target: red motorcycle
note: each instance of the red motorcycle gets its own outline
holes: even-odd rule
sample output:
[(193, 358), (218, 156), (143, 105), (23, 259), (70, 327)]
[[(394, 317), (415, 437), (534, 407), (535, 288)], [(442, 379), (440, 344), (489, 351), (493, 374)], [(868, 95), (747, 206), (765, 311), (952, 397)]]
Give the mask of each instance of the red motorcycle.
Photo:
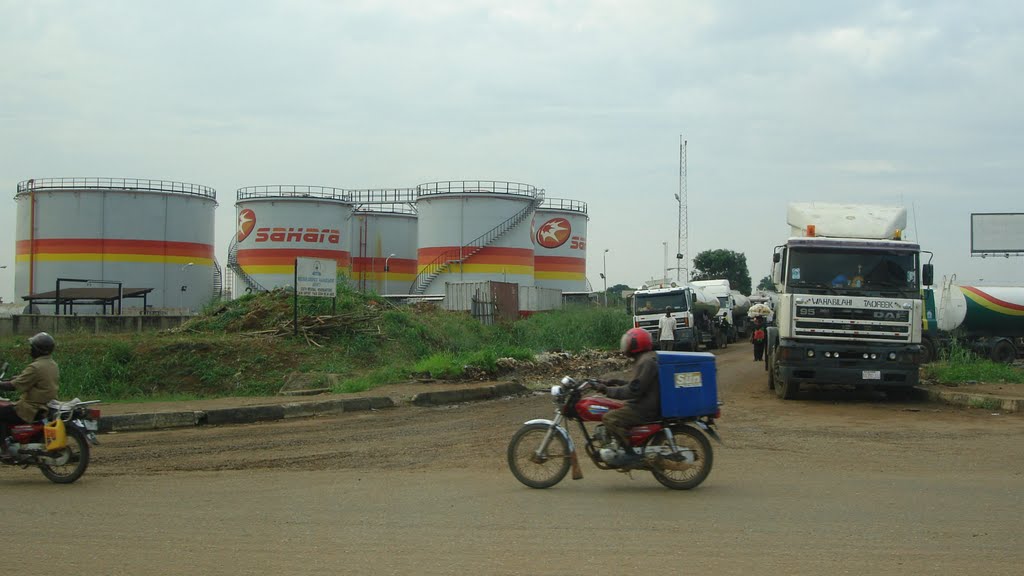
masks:
[[(585, 392), (593, 389), (593, 381), (588, 380), (578, 384), (572, 378), (566, 377), (551, 389), (556, 408), (554, 420), (538, 419), (527, 421), (513, 436), (507, 450), (508, 464), (514, 476), (525, 485), (534, 488), (548, 488), (560, 482), (572, 468), (574, 481), (583, 477), (574, 442), (562, 423), (567, 420), (577, 422), (584, 439), (584, 449), (598, 469), (623, 471), (642, 470), (649, 471), (663, 485), (671, 489), (688, 490), (701, 484), (712, 470), (713, 452), (708, 436), (720, 442), (713, 425), (718, 415), (687, 418), (669, 418), (635, 427), (629, 430), (629, 441), (635, 455), (632, 459), (600, 422), (604, 413), (622, 406), (622, 402), (601, 396), (584, 396)], [(584, 422), (599, 422), (591, 435)]]
[[(100, 414), (100, 410), (90, 407), (100, 401), (82, 401), (77, 398), (69, 402), (50, 401), (45, 419), (29, 424), (10, 426), (8, 438), (0, 438), (0, 464), (38, 467), (44, 476), (55, 483), (64, 484), (75, 482), (85, 473), (90, 457), (90, 444), (99, 444), (96, 436)], [(0, 370), (0, 380), (4, 377), (8, 365), (4, 363)], [(11, 405), (10, 401), (0, 397), (0, 406)]]

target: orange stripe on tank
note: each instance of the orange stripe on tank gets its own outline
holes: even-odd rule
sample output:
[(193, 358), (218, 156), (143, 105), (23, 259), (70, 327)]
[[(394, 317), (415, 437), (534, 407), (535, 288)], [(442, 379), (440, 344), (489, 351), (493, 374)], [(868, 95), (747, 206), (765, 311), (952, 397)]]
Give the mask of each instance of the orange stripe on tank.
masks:
[[(1013, 311), (1024, 312), (1024, 306), (1008, 302), (995, 297), (982, 291), (977, 288), (969, 286), (961, 286), (961, 290), (965, 292), (970, 292), (978, 297), (973, 299), (980, 304), (986, 307), (994, 309), (998, 307), (1006, 308)], [(984, 302), (978, 301), (980, 299), (986, 300)]]
[(585, 273), (586, 263), (585, 259), (581, 258), (549, 256), (536, 256), (534, 266), (536, 271), (566, 272), (579, 273)]

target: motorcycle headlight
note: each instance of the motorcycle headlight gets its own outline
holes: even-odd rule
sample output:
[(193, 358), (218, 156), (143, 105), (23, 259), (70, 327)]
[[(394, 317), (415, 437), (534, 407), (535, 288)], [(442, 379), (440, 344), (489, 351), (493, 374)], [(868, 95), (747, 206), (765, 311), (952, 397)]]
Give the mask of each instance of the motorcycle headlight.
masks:
[(558, 385), (553, 385), (551, 389), (551, 394), (556, 397), (562, 395), (563, 391), (563, 390), (562, 386)]

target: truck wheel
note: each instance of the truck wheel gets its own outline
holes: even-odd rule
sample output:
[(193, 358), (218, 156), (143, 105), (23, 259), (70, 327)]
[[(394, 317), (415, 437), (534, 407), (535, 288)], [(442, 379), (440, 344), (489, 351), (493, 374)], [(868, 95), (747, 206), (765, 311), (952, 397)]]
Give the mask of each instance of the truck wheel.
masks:
[(934, 341), (930, 338), (924, 338), (922, 341), (922, 364), (926, 364), (935, 361), (937, 358), (936, 346)]
[(1011, 363), (1017, 358), (1017, 351), (1012, 342), (1008, 340), (1004, 339), (998, 341), (991, 349), (990, 357), (992, 361), (1007, 364)]
[(778, 364), (775, 364), (775, 385), (774, 389), (776, 394), (780, 399), (791, 400), (797, 398), (799, 391), (799, 384), (785, 375)]

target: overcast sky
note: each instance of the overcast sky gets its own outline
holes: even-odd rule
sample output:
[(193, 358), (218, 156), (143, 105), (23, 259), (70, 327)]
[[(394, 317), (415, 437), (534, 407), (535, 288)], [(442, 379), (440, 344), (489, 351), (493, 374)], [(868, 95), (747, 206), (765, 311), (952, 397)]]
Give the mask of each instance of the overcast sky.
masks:
[(13, 295), (16, 184), (30, 178), (89, 176), (167, 179), (208, 185), (218, 190), (217, 257), (223, 264), (234, 225), (236, 188), (262, 184), (305, 184), (352, 188), (406, 187), (435, 180), (488, 179), (524, 182), (545, 189), (548, 196), (580, 199), (590, 205), (588, 278), (599, 289), (605, 247), (609, 284), (637, 284), (663, 271), (663, 241), (675, 253), (680, 135), (688, 141), (689, 258), (705, 249), (724, 248), (746, 253), (754, 283), (769, 272), (772, 248), (787, 237), (786, 202), (808, 200), (904, 204), (910, 211), (909, 236), (934, 252), (937, 276), (956, 272), (961, 282), (1024, 282), (1024, 258), (983, 260), (969, 256), (970, 212), (1024, 212), (1022, 153), (1024, 149), (1024, 3), (1015, 0), (967, 2), (779, 1), (351, 1), (114, 1), (0, 0), (0, 186), (7, 191), (0, 217), (0, 291), (7, 302)]

